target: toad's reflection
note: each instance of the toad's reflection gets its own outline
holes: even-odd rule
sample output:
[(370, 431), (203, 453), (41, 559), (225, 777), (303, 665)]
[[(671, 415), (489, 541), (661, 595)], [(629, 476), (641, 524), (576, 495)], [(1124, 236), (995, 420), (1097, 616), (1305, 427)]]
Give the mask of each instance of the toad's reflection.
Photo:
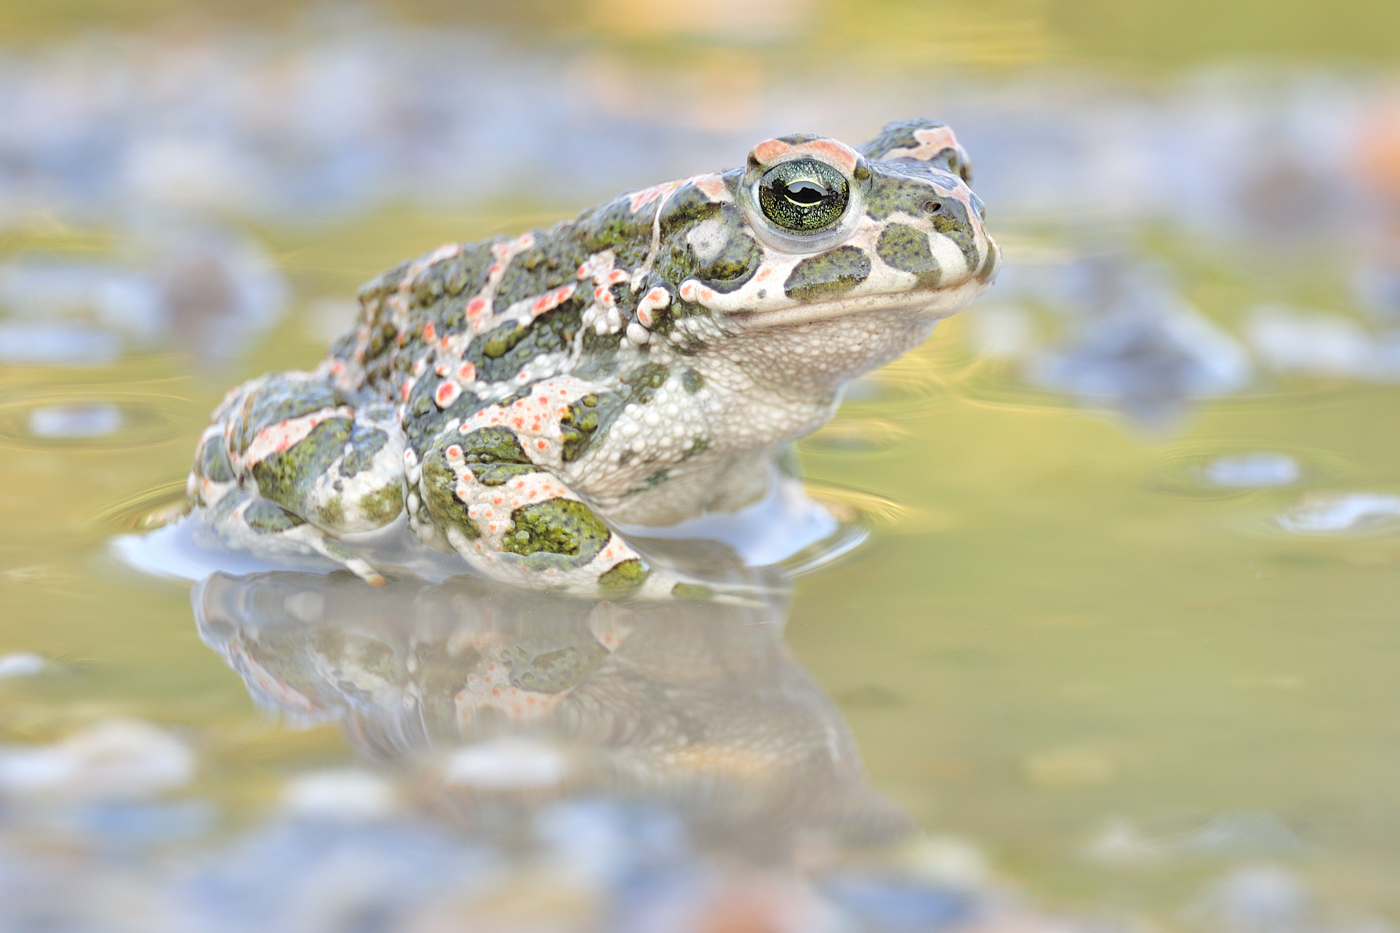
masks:
[(790, 592), (775, 579), (757, 579), (742, 602), (705, 599), (613, 604), (531, 593), (462, 576), (438, 586), (404, 580), (374, 591), (350, 575), (279, 572), (239, 578), (215, 575), (196, 588), (194, 602), (201, 635), (242, 677), (256, 700), (299, 720), (338, 719), (357, 748), (376, 760), (401, 762), (444, 790), (436, 797), (465, 828), (503, 830), (519, 810), (559, 796), (597, 795), (666, 804), (685, 820), (697, 843), (770, 863), (818, 850), (891, 845), (911, 831), (910, 821), (868, 785), (853, 740), (833, 705), (787, 652), (780, 638)]

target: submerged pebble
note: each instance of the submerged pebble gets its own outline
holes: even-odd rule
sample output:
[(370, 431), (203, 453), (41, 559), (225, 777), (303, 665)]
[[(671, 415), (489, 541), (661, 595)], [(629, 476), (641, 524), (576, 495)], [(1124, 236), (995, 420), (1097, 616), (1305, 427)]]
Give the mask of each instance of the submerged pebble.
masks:
[(29, 429), (31, 434), (45, 438), (82, 438), (106, 436), (115, 433), (122, 427), (123, 417), (120, 409), (111, 404), (99, 403), (95, 404), (65, 405), (37, 408), (31, 411), (29, 417)]
[(65, 326), (41, 324), (13, 323), (0, 325), (0, 363), (15, 365), (47, 365), (88, 366), (107, 365), (117, 360), (121, 352), (121, 341), (115, 334), (85, 326)]
[(447, 783), (492, 791), (544, 789), (558, 785), (568, 773), (568, 761), (559, 750), (543, 742), (516, 737), (506, 737), (472, 745), (459, 750), (450, 758), (443, 777)]
[(333, 822), (359, 822), (383, 819), (393, 814), (398, 808), (398, 800), (394, 787), (389, 781), (369, 772), (356, 769), (345, 769), (309, 773), (295, 777), (284, 786), (281, 795), (282, 808), (288, 815), (303, 819)]
[(42, 672), (46, 665), (45, 660), (37, 654), (26, 652), (0, 655), (0, 679), (35, 675)]
[(1185, 918), (1197, 926), (1222, 933), (1303, 933), (1319, 929), (1315, 915), (1316, 907), (1310, 892), (1293, 873), (1271, 864), (1237, 868), (1213, 884), (1186, 909)]
[(1276, 523), (1285, 531), (1303, 534), (1341, 533), (1366, 530), (1400, 517), (1400, 496), (1365, 492), (1347, 493), (1313, 493), (1306, 496), (1290, 511), (1278, 516)]
[(1208, 485), (1227, 488), (1246, 488), (1284, 486), (1299, 481), (1302, 471), (1297, 462), (1288, 456), (1272, 452), (1254, 452), (1216, 458), (1200, 469), (1200, 478)]
[(1217, 814), (1201, 825), (1164, 832), (1149, 833), (1130, 820), (1121, 818), (1113, 820), (1085, 847), (1085, 854), (1096, 861), (1112, 864), (1128, 864), (1189, 859), (1220, 859), (1268, 856), (1291, 856), (1303, 853), (1306, 847), (1296, 834), (1272, 812), (1261, 810), (1240, 810)]
[(109, 801), (146, 799), (183, 786), (193, 779), (196, 764), (194, 753), (172, 734), (149, 723), (127, 720), (114, 720), (91, 726), (49, 746), (0, 749), (0, 795), (34, 799)]

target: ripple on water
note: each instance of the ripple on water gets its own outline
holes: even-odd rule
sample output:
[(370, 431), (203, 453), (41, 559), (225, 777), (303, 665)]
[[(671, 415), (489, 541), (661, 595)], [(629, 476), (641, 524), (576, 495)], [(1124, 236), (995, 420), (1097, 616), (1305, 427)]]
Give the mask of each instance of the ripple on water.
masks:
[(1363, 491), (1359, 492), (1313, 492), (1302, 497), (1293, 508), (1277, 516), (1274, 521), (1278, 528), (1291, 533), (1303, 535), (1337, 535), (1385, 533), (1400, 530), (1400, 495)]
[(0, 403), (0, 446), (15, 448), (126, 449), (150, 446), (171, 440), (178, 436), (179, 428), (163, 409), (175, 400), (119, 391), (87, 390), (42, 396), (33, 395)]
[(1230, 489), (1247, 488), (1264, 488), (1290, 485), (1302, 478), (1302, 469), (1296, 460), (1284, 454), (1268, 451), (1258, 451), (1234, 455), (1217, 457), (1198, 469), (1198, 473), (1203, 483), (1214, 487)]
[(35, 408), (29, 412), (29, 431), (32, 436), (43, 438), (81, 438), (106, 436), (116, 433), (123, 425), (122, 411), (114, 405), (103, 403), (91, 404), (60, 405)]
[(1148, 485), (1159, 492), (1178, 497), (1202, 499), (1226, 499), (1308, 483), (1335, 481), (1349, 473), (1348, 464), (1331, 452), (1308, 449), (1258, 449), (1221, 447), (1212, 445), (1183, 445), (1169, 449), (1149, 476)]

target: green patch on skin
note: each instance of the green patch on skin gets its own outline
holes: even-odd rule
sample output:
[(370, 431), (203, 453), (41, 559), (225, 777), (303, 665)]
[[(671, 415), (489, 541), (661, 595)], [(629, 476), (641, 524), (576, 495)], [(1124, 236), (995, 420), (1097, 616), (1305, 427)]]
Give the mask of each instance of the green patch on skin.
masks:
[(685, 230), (704, 220), (714, 217), (720, 212), (721, 204), (712, 200), (692, 183), (688, 183), (675, 191), (663, 207), (660, 216), (660, 231), (663, 239), (668, 239), (678, 230)]
[(649, 404), (654, 398), (656, 393), (669, 377), (670, 371), (666, 365), (655, 363), (648, 363), (620, 377), (619, 381), (629, 387), (629, 396), (631, 400), (643, 404)]
[(423, 495), (422, 501), (433, 524), (441, 529), (458, 528), (469, 540), (481, 537), (480, 527), (467, 513), (467, 505), (456, 497), (457, 476), (448, 464), (441, 448), (434, 448), (424, 460), (420, 488)]
[(412, 260), (406, 260), (383, 272), (360, 287), (357, 295), (362, 308), (366, 308), (373, 303), (384, 298), (396, 291), (405, 274), (412, 264)]
[(343, 502), (341, 496), (336, 496), (321, 503), (316, 510), (317, 525), (323, 529), (335, 531), (340, 529), (344, 521), (344, 513)]
[[(727, 293), (742, 287), (757, 271), (762, 259), (762, 252), (754, 238), (747, 232), (742, 213), (735, 204), (720, 204), (713, 215), (695, 223), (678, 224), (668, 233), (663, 231), (661, 247), (656, 258), (653, 281), (675, 285), (689, 278), (699, 279), (716, 291)], [(703, 261), (696, 255), (688, 238), (696, 223), (708, 222), (720, 225), (717, 233), (724, 237), (724, 242), (714, 254)], [(685, 310), (681, 303), (674, 301), (668, 310), (672, 316), (684, 316)]]
[(482, 463), (486, 464), (501, 463), (527, 464), (531, 463), (515, 433), (502, 426), (488, 426), (473, 431), (462, 437), (459, 443), (463, 450), (466, 461), (470, 464)]
[(925, 168), (925, 163), (889, 163), (876, 174), (866, 201), (866, 211), (874, 220), (884, 220), (899, 211), (913, 217), (927, 217), (935, 230), (951, 239), (962, 251), (970, 272), (976, 270), (980, 262), (973, 236), (973, 226), (966, 205), (949, 193), (956, 182), (938, 169)]
[(579, 329), (584, 303), (580, 296), (576, 295), (568, 301), (524, 326), (515, 321), (502, 324), (479, 341), (473, 341), (464, 357), (475, 365), (477, 379), (486, 382), (506, 381), (512, 378), (531, 361), (541, 354), (559, 351), (571, 345)]
[(536, 466), (531, 461), (514, 433), (502, 426), (490, 426), (475, 430), (461, 439), (464, 456), (473, 476), (485, 486), (501, 486), (512, 478), (536, 471)]
[(572, 232), (582, 250), (579, 262), (587, 255), (610, 249), (614, 252), (616, 267), (628, 270), (634, 269), (644, 261), (651, 244), (653, 223), (660, 198), (632, 213), (628, 196), (623, 196), (596, 208), (584, 211), (575, 222)]
[(379, 430), (355, 425), (349, 440), (350, 450), (345, 455), (340, 468), (340, 475), (350, 478), (369, 468), (375, 455), (387, 441), (387, 435)]
[(223, 450), (222, 437), (214, 436), (207, 439), (202, 443), (196, 459), (195, 470), (200, 477), (215, 483), (228, 483), (234, 481), (232, 469)]
[(503, 660), (509, 666), (509, 682), (518, 688), (539, 693), (560, 693), (578, 684), (609, 655), (608, 650), (591, 637), (580, 637), (575, 644), (543, 646), (538, 650), (532, 645), (518, 643), (507, 646), (503, 652)]
[(517, 322), (513, 321), (500, 326), (488, 334), (482, 342), (482, 354), (489, 359), (499, 359), (516, 346), (526, 333), (526, 328)]
[(317, 380), (295, 379), (277, 376), (270, 379), (247, 397), (233, 417), (232, 445), (236, 454), (241, 455), (248, 451), (260, 431), (290, 419), (301, 417), (324, 409), (341, 407), (347, 404), (346, 398), (329, 385)]
[(493, 259), (490, 249), (494, 241), (463, 245), (459, 254), (434, 263), (420, 272), (413, 283), (410, 299), (411, 308), (425, 312), (424, 319), (443, 319), (448, 299), (477, 293), (486, 284), (488, 269)]
[(471, 467), (471, 472), (474, 478), (485, 486), (501, 486), (513, 478), (536, 472), (536, 468), (532, 465), (510, 464), (494, 464)]
[(580, 565), (586, 563), (605, 547), (612, 533), (587, 505), (575, 500), (554, 499), (527, 505), (513, 511), (511, 517), (515, 528), (502, 539), (502, 550), (526, 556), (538, 554), (562, 555), (575, 558)]
[(361, 513), (378, 527), (386, 525), (395, 519), (403, 509), (404, 503), (403, 491), (400, 484), (396, 482), (377, 491), (363, 495), (358, 503)]
[(920, 287), (930, 288), (937, 285), (941, 274), (937, 261), (933, 257), (927, 235), (915, 228), (902, 224), (895, 223), (889, 225), (882, 233), (877, 245), (877, 254), (885, 263), (893, 268), (914, 274)]
[(599, 576), (598, 585), (601, 592), (609, 597), (620, 598), (630, 596), (640, 589), (651, 572), (644, 562), (638, 558), (630, 558), (617, 564)]
[(322, 476), (340, 455), (352, 432), (352, 422), (343, 418), (332, 418), (320, 423), (305, 437), (284, 451), (273, 453), (263, 460), (252, 465), (251, 472), (261, 495), (291, 511), (304, 515), (310, 492), (318, 477)]
[(391, 322), (383, 321), (372, 328), (366, 350), (366, 361), (385, 359), (387, 351), (396, 346), (398, 331)]
[(613, 393), (588, 394), (572, 403), (560, 420), (560, 430), (562, 441), (562, 459), (566, 462), (572, 462), (586, 453), (595, 439), (605, 435), (608, 428), (625, 406), (627, 399)]
[(757, 271), (762, 259), (762, 251), (753, 237), (745, 231), (742, 213), (734, 204), (724, 204), (716, 220), (723, 225), (726, 239), (722, 248), (707, 261), (701, 262), (691, 254), (690, 260), (694, 267), (693, 275), (716, 291), (727, 293), (742, 287)]
[(879, 166), (872, 179), (865, 201), (866, 212), (875, 220), (883, 220), (899, 210), (914, 217), (924, 216), (929, 213), (925, 206), (931, 201), (937, 203), (947, 200), (957, 200), (951, 195), (958, 185), (957, 179), (939, 167), (923, 162), (889, 162)]
[(800, 300), (811, 301), (835, 297), (849, 291), (869, 276), (871, 269), (871, 260), (864, 251), (854, 246), (846, 245), (800, 262), (792, 271), (784, 285), (785, 292), (788, 297)]
[(569, 283), (577, 282), (576, 269), (587, 255), (570, 232), (567, 224), (548, 230), (534, 230), (535, 246), (516, 255), (506, 269), (496, 292), (494, 305), (501, 312), (520, 300), (536, 297), (550, 290)]
[(671, 595), (676, 598), (681, 599), (709, 600), (714, 598), (715, 592), (712, 588), (706, 585), (680, 582), (672, 588)]
[(694, 369), (686, 369), (681, 376), (681, 383), (683, 388), (687, 393), (692, 395), (698, 393), (704, 385), (704, 377)]
[(281, 532), (307, 523), (303, 519), (289, 512), (270, 501), (260, 497), (254, 499), (244, 513), (244, 519), (249, 526), (260, 531), (271, 533)]
[(971, 226), (967, 220), (966, 211), (961, 202), (947, 198), (944, 202), (945, 210), (954, 210), (952, 215), (939, 212), (932, 219), (935, 230), (951, 239), (960, 249), (967, 263), (969, 273), (975, 272), (979, 265), (980, 259), (974, 240)]

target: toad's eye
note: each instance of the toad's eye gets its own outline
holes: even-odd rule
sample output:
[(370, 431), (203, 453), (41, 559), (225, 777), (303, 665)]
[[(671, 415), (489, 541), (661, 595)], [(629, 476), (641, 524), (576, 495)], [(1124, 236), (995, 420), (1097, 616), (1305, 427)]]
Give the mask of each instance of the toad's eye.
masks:
[(848, 201), (848, 184), (840, 172), (825, 163), (811, 159), (799, 159), (779, 164), (764, 174), (758, 183), (758, 201), (764, 216), (780, 228), (797, 233), (814, 233), (824, 230), (842, 217)]

